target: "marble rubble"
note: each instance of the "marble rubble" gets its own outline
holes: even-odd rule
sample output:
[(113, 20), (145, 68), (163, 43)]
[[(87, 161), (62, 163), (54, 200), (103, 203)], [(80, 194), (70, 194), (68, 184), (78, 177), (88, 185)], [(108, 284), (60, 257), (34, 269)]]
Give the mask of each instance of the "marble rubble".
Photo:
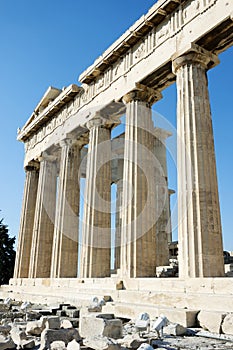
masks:
[[(165, 316), (161, 316), (156, 319), (151, 319), (151, 325), (150, 329), (146, 329), (142, 332), (136, 326), (137, 320), (117, 319), (114, 315), (88, 311), (88, 307), (85, 307), (86, 316), (80, 316), (79, 322), (80, 326), (74, 327), (72, 323), (72, 318), (68, 316), (58, 316), (56, 315), (61, 308), (66, 308), (70, 305), (51, 306), (31, 304), (30, 308), (22, 314), (22, 318), (18, 318), (18, 311), (21, 303), (16, 304), (13, 299), (8, 306), (8, 320), (5, 313), (0, 312), (0, 349), (24, 349), (45, 350), (49, 349), (58, 350), (86, 350), (90, 349), (97, 350), (129, 350), (157, 348), (171, 350), (190, 349), (188, 350), (198, 349), (199, 344), (201, 350), (207, 349), (210, 344), (219, 349), (231, 349), (233, 342), (233, 333), (228, 335), (217, 333), (213, 333), (207, 332), (200, 328), (186, 328), (167, 320)], [(227, 314), (224, 319), (225, 323), (225, 329), (232, 331), (232, 314)], [(27, 322), (27, 313), (31, 319), (34, 310), (35, 319)], [(164, 325), (162, 337), (156, 332)], [(37, 311), (40, 315), (40, 320), (37, 319)], [(117, 321), (112, 323), (109, 328), (109, 321)], [(205, 335), (199, 337), (199, 333)], [(47, 316), (42, 315), (47, 312)], [(138, 315), (139, 320), (142, 315)], [(97, 323), (101, 321), (101, 326)], [(62, 327), (65, 323), (66, 327)]]

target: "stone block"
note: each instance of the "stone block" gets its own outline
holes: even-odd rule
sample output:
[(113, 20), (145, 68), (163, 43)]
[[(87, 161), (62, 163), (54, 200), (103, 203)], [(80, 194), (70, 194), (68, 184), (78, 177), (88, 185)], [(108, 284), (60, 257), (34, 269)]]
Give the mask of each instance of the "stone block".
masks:
[(76, 340), (72, 340), (72, 341), (68, 343), (67, 348), (67, 350), (80, 350), (80, 345)]
[(71, 320), (66, 319), (62, 319), (64, 320), (61, 320), (60, 324), (60, 328), (68, 329), (69, 328), (73, 328), (73, 326), (71, 322), (69, 321)]
[(88, 316), (83, 316), (80, 321), (80, 333), (83, 338), (91, 338), (95, 336), (103, 336), (115, 339), (118, 339), (122, 337), (122, 321), (118, 319), (109, 320), (105, 319), (99, 318), (93, 315), (86, 315)]
[(233, 313), (228, 313), (230, 314), (227, 314), (223, 321), (222, 326), (222, 330), (224, 334), (233, 335)]
[(51, 316), (53, 317), (48, 317), (46, 322), (45, 323), (45, 327), (48, 329), (59, 329), (60, 327), (60, 317), (56, 316)]
[(103, 298), (105, 302), (109, 302), (112, 301), (112, 297), (109, 295), (105, 295)]
[(93, 337), (91, 337), (83, 340), (83, 344), (89, 348), (96, 350), (118, 350), (120, 349), (120, 345), (115, 341), (114, 340), (107, 337), (97, 336)]
[(116, 290), (123, 290), (124, 289), (124, 285), (123, 281), (120, 281), (116, 283)]
[(221, 329), (221, 325), (223, 320), (225, 316), (225, 314), (221, 312), (204, 311), (200, 311), (197, 317), (199, 324), (202, 328), (211, 332), (216, 333), (220, 333)]
[(135, 327), (137, 331), (149, 331), (150, 325), (150, 318), (148, 313), (141, 313), (138, 318), (137, 318), (135, 323)]
[(34, 336), (38, 336), (41, 335), (42, 331), (43, 331), (44, 327), (42, 320), (39, 320), (35, 321), (31, 321), (27, 323), (26, 329), (26, 333)]
[(73, 329), (62, 329), (56, 330), (50, 329), (46, 329), (42, 332), (41, 337), (41, 341), (40, 350), (46, 350), (50, 348), (50, 344), (55, 341), (63, 341), (66, 345), (74, 339), (78, 341), (82, 340), (77, 329), (71, 328)]
[(95, 305), (90, 305), (88, 308), (88, 312), (101, 312), (102, 310), (102, 306), (97, 304)]
[(169, 335), (178, 336), (184, 335), (187, 331), (187, 329), (181, 325), (176, 323), (177, 324), (173, 323), (172, 324), (168, 324), (168, 325), (164, 327), (164, 333)]

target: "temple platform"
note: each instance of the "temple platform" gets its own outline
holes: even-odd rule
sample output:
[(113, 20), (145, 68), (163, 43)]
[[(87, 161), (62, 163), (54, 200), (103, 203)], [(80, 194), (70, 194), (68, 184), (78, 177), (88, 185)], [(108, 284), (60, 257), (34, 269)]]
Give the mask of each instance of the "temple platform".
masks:
[(201, 310), (226, 313), (233, 312), (233, 305), (232, 301), (233, 291), (233, 278), (202, 278), (188, 279), (185, 281), (178, 278), (148, 278), (128, 279), (120, 280), (116, 277), (95, 279), (14, 279), (10, 280), (10, 285), (0, 286), (0, 298), (10, 297), (15, 299), (24, 301), (28, 300), (49, 305), (66, 302), (72, 303), (76, 306), (86, 306), (90, 304), (92, 298), (96, 296), (101, 299), (105, 296), (110, 296), (111, 300), (103, 308), (103, 312), (114, 313), (116, 316), (128, 318), (136, 318), (140, 312), (148, 312), (152, 318), (164, 313), (172, 322), (177, 322), (185, 326), (194, 327), (197, 313)]

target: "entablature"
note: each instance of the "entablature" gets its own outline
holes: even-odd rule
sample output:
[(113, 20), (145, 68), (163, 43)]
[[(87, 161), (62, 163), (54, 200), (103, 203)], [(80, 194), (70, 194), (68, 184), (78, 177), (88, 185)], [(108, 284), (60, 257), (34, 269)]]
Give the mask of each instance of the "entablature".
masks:
[[(46, 139), (48, 145), (61, 136), (66, 130), (70, 132), (80, 126), (81, 129), (85, 127), (86, 122), (92, 118), (96, 111), (104, 109), (104, 114), (110, 117), (124, 113), (124, 107), (121, 102), (124, 95), (134, 90), (138, 83), (153, 89), (159, 92), (174, 82), (176, 78), (172, 70), (172, 60), (177, 52), (183, 54), (191, 50), (198, 45), (202, 48), (217, 54), (231, 45), (233, 41), (233, 23), (232, 19), (233, 3), (222, 0), (168, 0), (160, 1), (153, 6), (146, 15), (142, 17), (89, 68), (79, 77), (82, 82), (81, 88), (74, 84), (63, 90), (57, 89), (58, 96), (46, 106), (47, 100), (42, 100), (18, 135), (18, 140), (24, 141), (26, 152)], [(118, 48), (123, 52), (116, 55)], [(127, 50), (123, 50), (124, 46)]]

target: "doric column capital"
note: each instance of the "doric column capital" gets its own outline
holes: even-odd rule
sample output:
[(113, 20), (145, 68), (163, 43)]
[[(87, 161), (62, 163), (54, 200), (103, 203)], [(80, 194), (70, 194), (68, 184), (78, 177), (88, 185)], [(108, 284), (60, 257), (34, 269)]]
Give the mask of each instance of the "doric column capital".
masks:
[(179, 53), (174, 56), (173, 59), (172, 70), (173, 68), (173, 73), (176, 74), (179, 69), (185, 65), (190, 64), (195, 64), (201, 66), (205, 69), (208, 69), (213, 67), (219, 63), (219, 60), (217, 56), (206, 50), (202, 48), (197, 45), (193, 44), (191, 48), (187, 51), (183, 53)]
[(39, 168), (40, 166), (38, 161), (34, 160), (30, 161), (25, 167), (25, 171), (30, 171), (39, 170)]
[(97, 127), (103, 127), (109, 129), (114, 125), (119, 124), (119, 120), (118, 119), (113, 117), (109, 117), (105, 115), (100, 112), (97, 112), (94, 117), (94, 118), (90, 120), (86, 123), (86, 127), (90, 130)]
[(75, 140), (74, 141), (74, 145), (76, 145), (80, 147), (81, 149), (84, 145), (88, 144), (89, 140), (88, 134), (85, 134), (83, 135), (77, 139)]
[(156, 102), (162, 98), (162, 93), (151, 88), (149, 88), (142, 84), (137, 83), (136, 85), (136, 89), (133, 90), (125, 95), (124, 94), (123, 101), (126, 105), (127, 104), (134, 101), (140, 101), (146, 103), (148, 107), (150, 107)]
[(50, 155), (46, 152), (42, 152), (42, 154), (38, 157), (38, 161), (40, 162), (44, 161), (53, 162), (55, 162), (57, 159), (58, 158), (52, 155)]
[(103, 118), (97, 115), (92, 119), (90, 120), (86, 123), (86, 127), (90, 130), (93, 128), (100, 127), (102, 124), (103, 126)]
[(74, 143), (74, 140), (70, 139), (71, 138), (67, 138), (62, 140), (59, 142), (60, 147), (62, 148), (67, 146), (71, 147)]

